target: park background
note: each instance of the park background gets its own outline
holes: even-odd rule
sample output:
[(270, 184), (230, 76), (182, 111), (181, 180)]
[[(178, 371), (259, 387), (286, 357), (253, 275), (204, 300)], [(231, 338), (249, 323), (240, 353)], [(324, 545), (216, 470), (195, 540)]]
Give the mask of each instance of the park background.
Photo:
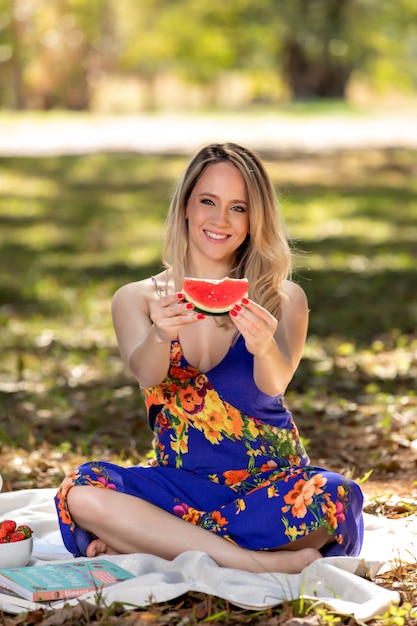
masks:
[[(274, 181), (285, 221), (296, 251), (294, 278), (306, 290), (311, 310), (310, 331), (302, 363), (286, 395), (314, 463), (330, 467), (362, 482), (368, 513), (398, 517), (416, 512), (417, 425), (416, 366), (417, 146), (417, 5), (411, 0), (258, 0), (210, 0), (0, 0), (0, 466), (4, 491), (58, 485), (64, 474), (86, 460), (100, 457), (127, 465), (145, 458), (151, 440), (137, 386), (120, 362), (110, 318), (110, 298), (120, 285), (158, 271), (166, 212), (175, 182), (193, 151), (207, 141), (237, 140), (259, 150)], [(415, 576), (403, 571), (400, 578), (404, 606), (380, 623), (415, 623), (411, 607), (417, 604)], [(243, 623), (244, 616), (226, 612), (229, 623)], [(284, 624), (285, 612), (272, 617)], [(399, 582), (394, 576), (380, 584)]]

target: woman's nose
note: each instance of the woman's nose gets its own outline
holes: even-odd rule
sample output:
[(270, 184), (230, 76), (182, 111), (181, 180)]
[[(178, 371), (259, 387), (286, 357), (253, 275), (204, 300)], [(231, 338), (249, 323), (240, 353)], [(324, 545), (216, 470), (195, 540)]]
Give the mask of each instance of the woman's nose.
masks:
[(218, 207), (216, 211), (214, 211), (212, 215), (212, 219), (213, 223), (220, 224), (228, 224), (229, 220), (229, 212), (227, 208), (219, 207)]

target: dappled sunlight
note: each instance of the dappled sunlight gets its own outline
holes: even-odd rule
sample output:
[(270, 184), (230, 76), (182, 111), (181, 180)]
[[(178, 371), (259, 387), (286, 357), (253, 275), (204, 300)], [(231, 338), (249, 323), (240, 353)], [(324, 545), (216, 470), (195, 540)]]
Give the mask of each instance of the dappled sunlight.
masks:
[[(0, 209), (0, 350), (0, 396), (4, 413), (0, 430), (2, 458), (7, 467), (6, 484), (14, 488), (57, 484), (63, 472), (90, 455), (133, 464), (146, 455), (151, 439), (137, 385), (121, 362), (112, 328), (110, 308), (113, 293), (123, 284), (159, 271), (165, 217), (175, 181), (185, 164), (185, 156), (95, 154), (76, 157), (0, 160)], [(405, 480), (413, 492), (411, 474), (415, 472), (417, 401), (411, 390), (417, 374), (415, 323), (417, 313), (414, 299), (416, 199), (414, 173), (415, 153), (393, 152), (379, 156), (374, 151), (270, 160), (268, 164), (280, 195), (285, 221), (299, 251), (293, 278), (305, 288), (310, 305), (310, 330), (303, 360), (286, 396), (317, 463), (357, 476), (374, 469), (373, 480)], [(392, 187), (400, 177), (402, 186)], [(13, 466), (13, 458), (23, 459)]]
[[(119, 356), (111, 320), (111, 299), (118, 286), (159, 271), (165, 216), (174, 183), (186, 160), (181, 157), (99, 154), (68, 158), (28, 159), (0, 159), (0, 179), (7, 184), (0, 189), (0, 398), (1, 405), (0, 444), (4, 491), (57, 486), (68, 471), (94, 457), (128, 466), (147, 459), (152, 437), (136, 381), (129, 375)], [(286, 394), (286, 404), (293, 413), (314, 464), (335, 470), (362, 483), (366, 513), (396, 517), (417, 511), (417, 398), (415, 391), (417, 364), (415, 257), (417, 202), (414, 174), (416, 153), (387, 153), (379, 160), (366, 153), (301, 158), (302, 176), (297, 157), (270, 161), (288, 228), (298, 249), (294, 278), (307, 291), (311, 323), (304, 356)]]
[[(15, 198), (47, 198), (56, 197), (59, 192), (59, 183), (48, 177), (40, 177), (32, 175), (30, 171), (22, 171), (4, 170), (0, 172), (0, 196), (5, 196), (9, 195), (11, 200)], [(13, 204), (13, 209), (11, 212), (13, 216), (19, 216), (19, 207), (23, 207), (17, 202)], [(20, 213), (25, 216), (32, 215), (31, 211), (36, 205), (31, 204), (29, 208), (27, 207)], [(42, 209), (42, 204), (38, 204), (38, 209)], [(37, 214), (39, 212), (34, 210), (33, 214)]]

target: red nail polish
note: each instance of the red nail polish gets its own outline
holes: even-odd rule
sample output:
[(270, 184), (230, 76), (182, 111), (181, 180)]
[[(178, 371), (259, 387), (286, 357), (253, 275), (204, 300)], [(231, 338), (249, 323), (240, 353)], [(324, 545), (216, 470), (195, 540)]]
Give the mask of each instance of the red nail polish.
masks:
[(234, 310), (239, 311), (241, 310), (241, 307), (240, 306), (236, 304), (233, 308)]
[(232, 309), (230, 312), (230, 315), (235, 316), (239, 315), (238, 314), (236, 310)]
[(193, 309), (194, 307), (192, 303), (187, 303), (186, 306), (187, 309)]
[(204, 319), (205, 319), (205, 315), (200, 313), (200, 314), (197, 315), (197, 319), (201, 320)]
[(250, 302), (249, 301), (247, 298), (242, 298), (242, 304), (246, 305)]
[(184, 297), (182, 293), (178, 293), (177, 296), (178, 299), (183, 299)]

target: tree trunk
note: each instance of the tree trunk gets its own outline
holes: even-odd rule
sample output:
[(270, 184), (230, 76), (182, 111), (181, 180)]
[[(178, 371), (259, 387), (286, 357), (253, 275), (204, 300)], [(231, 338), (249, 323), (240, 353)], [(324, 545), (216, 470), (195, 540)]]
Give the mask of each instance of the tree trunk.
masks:
[(296, 41), (292, 40), (288, 40), (284, 47), (285, 62), (284, 63), (284, 72), (294, 100), (320, 98), (345, 98), (347, 85), (353, 68), (350, 64), (332, 63), (328, 57), (323, 59), (308, 59), (301, 45)]
[[(308, 0), (302, 0), (300, 8), (304, 16), (303, 25), (300, 30), (290, 33), (284, 45), (284, 72), (293, 95), (294, 99), (323, 98), (344, 98), (346, 94), (346, 89), (353, 67), (352, 63), (345, 59), (332, 55), (331, 50), (332, 39), (344, 39), (346, 15), (351, 0), (316, 0), (315, 6)], [(320, 42), (321, 53), (309, 56), (303, 43), (307, 40), (310, 35)], [(320, 7), (321, 20), (317, 20), (317, 12)]]

